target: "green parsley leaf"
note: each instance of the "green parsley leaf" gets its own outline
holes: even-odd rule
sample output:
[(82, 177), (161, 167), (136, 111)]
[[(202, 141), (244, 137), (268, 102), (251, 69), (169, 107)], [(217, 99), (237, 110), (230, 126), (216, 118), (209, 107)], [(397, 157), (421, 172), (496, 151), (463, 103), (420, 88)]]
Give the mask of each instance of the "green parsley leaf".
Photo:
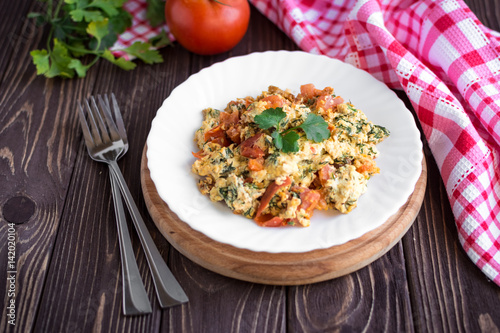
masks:
[(135, 68), (136, 66), (137, 65), (133, 62), (125, 59), (121, 57), (117, 58), (115, 58), (111, 52), (112, 51), (107, 50), (103, 53), (102, 57), (107, 60), (125, 70), (131, 70)]
[(75, 9), (70, 12), (71, 17), (75, 22), (79, 22), (83, 21), (88, 22), (96, 21), (100, 21), (104, 20), (104, 17), (100, 11), (95, 10)]
[(130, 46), (122, 50), (129, 54), (138, 58), (148, 64), (159, 63), (163, 61), (163, 60), (157, 49), (151, 49), (151, 44), (142, 42), (135, 42)]
[(283, 150), (283, 138), (279, 132), (275, 131), (274, 130), (271, 134), (271, 135), (273, 138), (273, 142), (277, 149), (278, 148), (279, 150)]
[(148, 20), (152, 27), (156, 27), (164, 23), (165, 23), (165, 1), (163, 0), (146, 0), (147, 5), (146, 14), (146, 19)]
[(81, 61), (77, 59), (71, 59), (70, 63), (68, 64), (68, 68), (74, 69), (79, 77), (85, 77), (87, 71), (89, 67), (84, 65), (83, 65)]
[(93, 36), (100, 42), (104, 36), (105, 37), (108, 33), (109, 32), (108, 28), (108, 25), (109, 19), (105, 19), (101, 21), (96, 21), (90, 22), (86, 30), (88, 34), (89, 34)]
[(149, 39), (149, 41), (153, 47), (158, 48), (168, 45), (170, 45), (172, 44), (169, 38), (166, 33), (166, 31), (162, 29), (161, 33)]
[(30, 52), (31, 57), (32, 55), (33, 62), (36, 66), (38, 75), (43, 74), (44, 74), (48, 71), (50, 67), (49, 62), (49, 55), (47, 51), (48, 50), (43, 49), (41, 50), (34, 50)]
[(87, 6), (101, 9), (109, 17), (116, 15), (117, 15), (117, 4), (112, 3), (107, 0), (94, 0)]
[(286, 117), (286, 114), (281, 107), (273, 108), (264, 110), (260, 115), (256, 115), (254, 118), (255, 123), (257, 123), (261, 129), (268, 129), (272, 127), (279, 129), (279, 125), (280, 121)]
[(312, 140), (316, 142), (320, 142), (330, 137), (330, 132), (328, 129), (328, 123), (320, 116), (313, 113), (309, 113), (305, 121), (300, 125), (281, 132), (280, 125), (281, 121), (286, 118), (286, 114), (282, 108), (272, 108), (264, 110), (261, 114), (254, 117), (255, 123), (262, 129), (267, 130), (272, 128), (276, 128), (271, 134), (274, 144), (276, 148), (286, 153), (299, 152), (299, 147), (298, 142), (300, 135), (296, 132), (298, 129), (302, 129), (306, 135), (307, 139)]
[(127, 28), (132, 25), (132, 16), (130, 13), (123, 9), (118, 9), (117, 14), (109, 18), (109, 27), (110, 31), (114, 32), (117, 36), (121, 34), (126, 31)]
[(317, 142), (320, 142), (330, 137), (330, 132), (328, 129), (328, 123), (321, 116), (311, 113), (307, 117), (305, 121), (298, 127), (302, 129), (305, 132), (307, 139)]
[(281, 135), (283, 143), (282, 151), (286, 153), (291, 153), (298, 152), (299, 150), (298, 139), (301, 137), (294, 131), (290, 131), (283, 135)]
[[(127, 0), (39, 0), (45, 2), (46, 9), (40, 13), (29, 13), (28, 18), (35, 20), (37, 24), (46, 24), (50, 26), (47, 48), (43, 50), (35, 50), (30, 53), (38, 74), (50, 77), (60, 76), (66, 78), (71, 78), (75, 76), (84, 77), (89, 70), (101, 57), (124, 69), (129, 70), (136, 67), (134, 62), (121, 58), (115, 58), (110, 49), (114, 45), (118, 38), (132, 23), (132, 16), (122, 7)], [(152, 49), (152, 43), (138, 43), (122, 51), (149, 64), (163, 62), (162, 58), (158, 51)], [(154, 47), (164, 46), (168, 39), (165, 32), (155, 40)], [(162, 0), (154, 0), (157, 7)], [(85, 57), (86, 63), (78, 58)]]
[(74, 70), (69, 67), (69, 65), (72, 59), (69, 54), (68, 50), (64, 44), (55, 39), (53, 49), (49, 57), (50, 61), (50, 66), (49, 70), (44, 74), (50, 78), (57, 76), (68, 78), (74, 77)]

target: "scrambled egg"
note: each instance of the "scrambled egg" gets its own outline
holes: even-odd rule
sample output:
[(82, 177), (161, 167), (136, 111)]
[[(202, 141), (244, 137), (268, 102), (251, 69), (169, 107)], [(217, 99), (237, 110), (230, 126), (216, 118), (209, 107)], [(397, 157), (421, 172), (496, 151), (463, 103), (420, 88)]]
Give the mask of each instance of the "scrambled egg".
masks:
[[(192, 171), (201, 177), (198, 184), (200, 191), (214, 201), (224, 202), (233, 212), (254, 220), (261, 226), (299, 225), (309, 226), (314, 209), (335, 209), (346, 214), (356, 207), (359, 197), (366, 191), (368, 179), (379, 171), (374, 160), (379, 154), (376, 145), (389, 135), (388, 130), (369, 121), (364, 113), (334, 94), (333, 88), (317, 89), (311, 84), (302, 85), (298, 95), (294, 96), (290, 91), (271, 86), (259, 96), (242, 98), (229, 102), (224, 111), (208, 108), (203, 111), (203, 123), (195, 134), (195, 141), (200, 150), (193, 154), (197, 159), (192, 166)], [(287, 115), (279, 122), (281, 131), (292, 130), (298, 134), (298, 152), (284, 152), (276, 147), (271, 129), (262, 130), (255, 121), (255, 117), (272, 108), (279, 108)], [(329, 138), (319, 142), (315, 142), (307, 138), (304, 132), (296, 128), (302, 124), (310, 113), (321, 116), (328, 124)]]

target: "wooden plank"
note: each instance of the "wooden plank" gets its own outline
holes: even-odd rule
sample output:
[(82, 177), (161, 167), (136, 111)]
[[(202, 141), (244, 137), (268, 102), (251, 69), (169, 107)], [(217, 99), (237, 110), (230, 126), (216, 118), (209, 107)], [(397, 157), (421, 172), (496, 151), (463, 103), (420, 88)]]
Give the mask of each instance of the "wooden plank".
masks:
[(500, 23), (499, 19), (500, 15), (500, 3), (496, 0), (487, 1), (481, 0), (465, 0), (466, 3), (472, 11), (485, 26), (498, 31), (500, 30)]
[(174, 274), (179, 277), (190, 299), (189, 303), (165, 312), (162, 321), (162, 332), (204, 332), (208, 333), (231, 332), (286, 332), (285, 316), (287, 303), (285, 299), (286, 287), (282, 286), (271, 286), (251, 283), (229, 278), (207, 270), (172, 250), (172, 259), (171, 264), (175, 269)]
[(401, 241), (392, 250), (372, 264), (354, 273), (329, 281), (303, 286), (291, 287), (288, 296), (288, 329), (292, 332), (334, 332), (338, 331), (355, 332), (413, 332), (412, 312), (406, 279), (406, 271), (404, 258), (402, 254)]
[[(91, 74), (86, 80), (75, 81), (61, 80), (48, 80), (42, 77), (37, 77), (29, 54), (30, 50), (40, 47), (43, 31), (39, 29), (27, 32), (22, 39), (18, 39), (12, 49), (12, 54), (5, 66), (6, 70), (0, 90), (0, 160), (0, 201), (2, 212), (0, 216), (0, 234), (3, 240), (7, 235), (6, 222), (23, 222), (15, 226), (16, 234), (16, 252), (15, 263), (16, 275), (15, 294), (16, 315), (17, 319), (15, 329), (19, 331), (30, 331), (33, 327), (37, 311), (42, 295), (47, 269), (50, 264), (53, 246), (55, 240), (79, 142), (74, 134), (78, 124), (71, 107), (74, 100), (78, 98), (79, 93), (95, 79)], [(1, 246), (0, 251), (0, 264), (6, 268), (7, 247)], [(1, 329), (14, 327), (6, 325), (6, 308), (2, 308)], [(5, 301), (10, 301), (5, 292), (6, 286), (3, 282), (0, 286), (0, 297)], [(2, 270), (0, 274), (1, 281), (6, 281), (6, 271)], [(21, 13), (17, 12), (15, 19), (19, 21)]]
[(18, 48), (23, 48), (32, 43), (33, 36), (36, 32), (37, 28), (34, 23), (34, 20), (27, 18), (27, 14), (35, 8), (34, 1), (2, 1), (1, 7), (2, 9), (2, 18), (0, 21), (0, 31), (5, 32), (0, 35), (0, 43), (3, 47), (3, 49), (0, 53), (0, 82), (3, 81), (7, 69), (13, 55), (18, 53)]

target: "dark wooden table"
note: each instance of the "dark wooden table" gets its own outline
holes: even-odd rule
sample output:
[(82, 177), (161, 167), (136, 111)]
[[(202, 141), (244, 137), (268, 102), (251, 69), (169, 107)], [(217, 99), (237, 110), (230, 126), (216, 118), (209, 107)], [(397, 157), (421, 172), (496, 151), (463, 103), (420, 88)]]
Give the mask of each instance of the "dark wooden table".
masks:
[[(140, 181), (140, 162), (144, 144), (157, 109), (174, 88), (200, 69), (233, 56), (268, 50), (296, 50), (297, 46), (266, 18), (253, 8), (250, 27), (242, 42), (231, 52), (209, 57), (193, 55), (178, 45), (162, 49), (165, 63), (153, 66), (141, 64), (132, 72), (123, 71), (102, 61), (83, 79), (62, 80), (37, 77), (28, 52), (44, 46), (46, 34), (25, 17), (33, 9), (35, 1), (2, 1), (0, 27), (0, 186), (0, 296), (2, 307), (0, 330), (50, 332), (331, 332), (389, 331), (394, 332), (500, 332), (500, 288), (488, 280), (466, 255), (459, 243), (453, 217), (436, 164), (425, 142), (424, 147), (428, 168), (427, 190), (421, 210), (409, 232), (387, 254), (361, 270), (334, 280), (307, 285), (285, 287), (254, 284), (222, 276), (200, 267), (176, 251), (159, 233), (149, 215), (143, 199)], [(153, 314), (139, 317), (123, 317), (121, 306), (120, 258), (107, 166), (90, 160), (84, 145), (76, 111), (76, 101), (96, 93), (113, 91), (127, 105), (122, 108), (131, 146), (120, 165), (134, 197), (161, 253), (189, 296), (189, 304), (161, 310), (155, 296), (150, 274), (137, 237), (132, 233), (137, 260), (153, 306)], [(482, 1), (469, 2), (472, 9), (487, 26), (500, 30), (500, 4), (496, 0)], [(8, 223), (15, 223), (15, 284), (12, 290), (8, 264), (8, 237), (13, 235)], [(15, 326), (7, 324), (10, 298), (15, 300)], [(15, 291), (15, 299), (7, 295), (9, 291)]]

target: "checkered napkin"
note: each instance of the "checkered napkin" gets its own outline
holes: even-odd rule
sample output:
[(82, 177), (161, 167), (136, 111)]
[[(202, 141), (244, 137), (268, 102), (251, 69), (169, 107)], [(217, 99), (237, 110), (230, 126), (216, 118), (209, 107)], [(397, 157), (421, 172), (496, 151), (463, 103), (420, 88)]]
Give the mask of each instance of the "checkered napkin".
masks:
[[(295, 41), (298, 46), (305, 51), (322, 54), (343, 60), (367, 71), (390, 87), (405, 90), (414, 107), (442, 176), (456, 221), (460, 243), (471, 259), (490, 279), (500, 286), (500, 86), (498, 82), (500, 75), (500, 34), (483, 26), (462, 0), (430, 1), (388, 0), (249, 0), (253, 5)], [(144, 40), (158, 33), (159, 29), (148, 28), (145, 18), (145, 0), (129, 0), (125, 8), (134, 14), (134, 26), (121, 37), (119, 42), (126, 46), (137, 40)]]
[(308, 52), (324, 54), (343, 60), (367, 71), (392, 88), (404, 89), (414, 107), (441, 173), (456, 221), (460, 242), (471, 259), (490, 279), (500, 286), (500, 84), (500, 34), (484, 27), (462, 0), (429, 1), (319, 0), (250, 0), (258, 9), (295, 41), (298, 46)]

